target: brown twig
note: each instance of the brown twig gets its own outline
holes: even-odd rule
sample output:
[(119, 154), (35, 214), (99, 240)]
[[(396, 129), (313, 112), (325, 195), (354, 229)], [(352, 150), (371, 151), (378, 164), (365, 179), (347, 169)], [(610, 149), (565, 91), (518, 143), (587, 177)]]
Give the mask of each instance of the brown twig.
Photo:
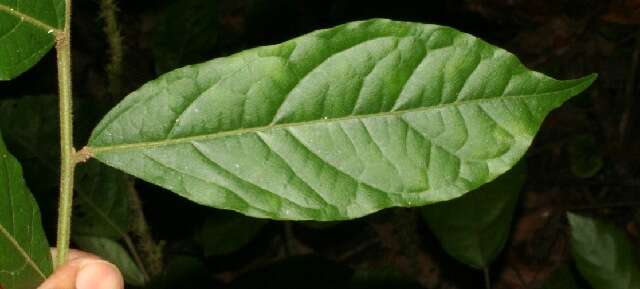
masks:
[(109, 47), (109, 61), (106, 66), (106, 70), (108, 79), (109, 93), (113, 98), (121, 97), (122, 91), (123, 53), (123, 43), (121, 34), (117, 19), (117, 13), (119, 10), (115, 0), (100, 0), (100, 15), (104, 22), (103, 30), (106, 36)]
[(130, 179), (128, 183), (130, 203), (130, 216), (131, 220), (130, 227), (131, 233), (135, 240), (146, 268), (152, 277), (160, 274), (164, 268), (163, 261), (163, 248), (162, 244), (159, 244), (153, 239), (150, 228), (145, 218), (141, 200), (137, 191), (135, 188), (133, 179)]

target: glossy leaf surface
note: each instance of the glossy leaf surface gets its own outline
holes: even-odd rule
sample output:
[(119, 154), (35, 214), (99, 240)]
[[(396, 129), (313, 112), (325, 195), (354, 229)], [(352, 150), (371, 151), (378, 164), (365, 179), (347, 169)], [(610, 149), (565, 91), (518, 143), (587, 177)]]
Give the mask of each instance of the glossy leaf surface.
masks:
[(594, 289), (609, 289), (614, 288), (625, 289), (640, 288), (640, 263), (637, 249), (633, 245), (624, 232), (614, 225), (585, 216), (569, 213), (568, 217), (571, 228), (571, 250), (578, 268), (583, 277), (588, 280)]
[(464, 263), (475, 268), (480, 269), (489, 265), (501, 251), (509, 235), (512, 220), (518, 197), (526, 176), (525, 164), (521, 163), (495, 180), (457, 199), (428, 206), (421, 209), (423, 216), (443, 247), (451, 256)]
[(19, 75), (37, 63), (53, 46), (55, 39), (55, 31), (64, 28), (64, 18), (65, 0), (52, 0), (48, 1), (38, 0), (0, 0), (0, 80), (9, 80)]
[(144, 285), (146, 281), (144, 275), (134, 262), (127, 251), (118, 243), (110, 239), (98, 237), (75, 237), (73, 240), (80, 248), (101, 257), (106, 260), (117, 266), (123, 274), (125, 281), (129, 284), (136, 286), (140, 286)]
[(52, 264), (49, 246), (41, 224), (40, 214), (38, 206), (26, 185), (22, 175), (22, 169), (16, 159), (7, 151), (4, 143), (0, 138), (0, 286), (9, 289), (35, 289), (52, 272)]
[(150, 82), (128, 96), (105, 117), (93, 132), (88, 145), (99, 160), (204, 205), (233, 210), (252, 216), (280, 219), (333, 220), (356, 218), (391, 206), (418, 206), (455, 198), (492, 180), (512, 167), (527, 149), (545, 116), (569, 98), (587, 88), (596, 76), (574, 80), (559, 81), (528, 70), (511, 54), (470, 35), (442, 26), (376, 19), (352, 23), (314, 32), (281, 44), (251, 49), (232, 56), (178, 69)]

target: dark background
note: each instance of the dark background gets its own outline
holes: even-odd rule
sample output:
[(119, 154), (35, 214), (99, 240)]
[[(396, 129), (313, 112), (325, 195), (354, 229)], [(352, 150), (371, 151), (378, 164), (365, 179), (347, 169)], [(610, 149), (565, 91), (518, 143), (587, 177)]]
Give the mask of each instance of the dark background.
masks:
[[(188, 64), (226, 55), (257, 46), (278, 43), (317, 29), (330, 27), (349, 21), (379, 17), (452, 26), (513, 52), (530, 68), (560, 79), (574, 78), (596, 71), (600, 76), (593, 86), (548, 117), (528, 154), (528, 178), (519, 203), (510, 239), (503, 253), (491, 268), (494, 288), (538, 288), (561, 264), (570, 264), (565, 212), (569, 210), (602, 217), (624, 227), (638, 246), (640, 214), (640, 166), (637, 69), (640, 53), (640, 0), (575, 0), (359, 1), (219, 0), (212, 14), (218, 22), (208, 37), (215, 40), (213, 45), (182, 64)], [(361, 219), (320, 228), (297, 222), (269, 222), (248, 245), (231, 254), (205, 258), (193, 236), (205, 218), (221, 212), (193, 204), (163, 189), (138, 181), (137, 186), (143, 200), (146, 214), (156, 240), (164, 242), (167, 264), (180, 258), (189, 260), (166, 270), (175, 270), (160, 288), (223, 288), (233, 281), (237, 288), (265, 288), (267, 281), (276, 283), (273, 288), (361, 288), (349, 283), (354, 272), (370, 272), (372, 284), (358, 285), (364, 288), (482, 288), (482, 272), (467, 268), (446, 255), (420, 218), (410, 209), (389, 209)], [(124, 95), (159, 75), (154, 54), (154, 33), (161, 15), (171, 1), (120, 1), (119, 19), (125, 48), (122, 95), (109, 95), (105, 69), (108, 55), (97, 1), (74, 1), (73, 29), (74, 94), (86, 102), (114, 104)], [(3, 99), (30, 94), (56, 93), (55, 52), (50, 52), (37, 66), (14, 81), (0, 83)], [(47, 208), (52, 204), (41, 204), (49, 235), (53, 234), (55, 214)], [(79, 127), (89, 127), (100, 117), (97, 112), (95, 117), (76, 118)], [(86, 140), (80, 132), (77, 142), (80, 147)]]

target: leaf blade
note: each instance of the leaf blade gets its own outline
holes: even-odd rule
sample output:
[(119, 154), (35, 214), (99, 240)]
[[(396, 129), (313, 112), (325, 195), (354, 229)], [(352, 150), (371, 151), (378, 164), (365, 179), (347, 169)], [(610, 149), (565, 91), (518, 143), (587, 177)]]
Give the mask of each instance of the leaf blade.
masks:
[(589, 282), (594, 289), (617, 288), (625, 289), (638, 288), (640, 284), (640, 262), (636, 251), (624, 232), (614, 225), (588, 217), (567, 213), (571, 229), (571, 251), (580, 272)]
[(528, 147), (544, 116), (552, 109), (590, 85), (595, 76), (569, 81), (558, 81), (525, 69), (514, 56), (471, 36), (446, 27), (375, 19), (318, 31), (281, 44), (253, 49), (228, 57), (176, 70), (149, 83), (129, 96), (108, 114), (93, 132), (88, 145), (99, 160), (143, 179), (160, 185), (201, 204), (233, 210), (252, 216), (285, 219), (337, 220), (357, 217), (391, 206), (416, 206), (454, 198), (496, 177), (511, 167)]
[(457, 199), (428, 206), (421, 208), (421, 213), (447, 253), (459, 261), (477, 269), (486, 268), (499, 254), (507, 240), (518, 198), (526, 176), (524, 163), (519, 163), (513, 169), (494, 180)]
[(77, 197), (73, 223), (74, 235), (100, 237), (118, 240), (126, 236), (129, 229), (129, 210), (128, 181), (125, 175), (118, 171), (94, 161), (91, 161), (79, 167), (76, 176), (76, 185)]
[(39, 285), (52, 272), (52, 266), (48, 243), (41, 225), (40, 214), (35, 200), (29, 191), (22, 177), (22, 170), (18, 162), (6, 149), (4, 143), (0, 138), (0, 151), (1, 157), (0, 164), (0, 199), (9, 201), (0, 202), (0, 256), (0, 284), (13, 289), (31, 289)]
[(9, 80), (16, 77), (37, 63), (53, 46), (55, 38), (54, 32), (64, 28), (64, 0), (43, 1), (31, 0), (12, 1), (2, 0), (0, 4), (0, 36), (0, 80)]

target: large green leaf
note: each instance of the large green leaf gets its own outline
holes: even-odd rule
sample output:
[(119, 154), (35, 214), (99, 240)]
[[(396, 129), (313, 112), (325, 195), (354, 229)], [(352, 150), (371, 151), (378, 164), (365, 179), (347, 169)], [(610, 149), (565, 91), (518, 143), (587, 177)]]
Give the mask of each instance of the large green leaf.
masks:
[(96, 236), (115, 239), (119, 239), (126, 235), (129, 230), (129, 194), (127, 177), (118, 171), (94, 161), (91, 161), (86, 164), (79, 166), (76, 176), (76, 184), (77, 196), (75, 204), (73, 227), (75, 235), (84, 236)]
[(284, 219), (332, 220), (354, 218), (391, 206), (419, 206), (458, 197), (505, 172), (524, 154), (547, 113), (590, 85), (595, 76), (569, 81), (558, 81), (527, 69), (511, 54), (472, 36), (447, 27), (377, 19), (351, 23), (312, 33), (277, 45), (255, 48), (232, 56), (178, 69), (150, 82), (128, 96), (108, 114), (95, 129), (89, 142), (89, 149), (103, 162), (173, 191), (198, 203), (237, 211), (251, 216)]
[(425, 207), (421, 209), (423, 216), (447, 253), (461, 262), (478, 269), (487, 267), (501, 251), (509, 235), (512, 220), (518, 197), (526, 176), (524, 163), (520, 163), (510, 171), (491, 182), (457, 199)]
[(638, 252), (622, 230), (611, 224), (591, 218), (570, 213), (568, 217), (571, 227), (571, 250), (579, 271), (589, 282), (594, 289), (631, 289), (640, 288), (640, 264)]
[(74, 237), (74, 242), (82, 249), (95, 254), (107, 260), (118, 267), (122, 273), (126, 282), (129, 284), (136, 286), (141, 286), (145, 284), (147, 280), (141, 270), (136, 265), (126, 250), (118, 243), (107, 238), (95, 237)]
[(53, 46), (55, 39), (55, 32), (64, 28), (65, 0), (0, 0), (0, 80), (9, 80), (19, 75), (37, 63)]
[(0, 286), (9, 289), (34, 289), (52, 272), (52, 266), (49, 246), (41, 224), (40, 214), (37, 204), (28, 189), (22, 176), (22, 170), (20, 164), (7, 150), (4, 143), (0, 137)]

